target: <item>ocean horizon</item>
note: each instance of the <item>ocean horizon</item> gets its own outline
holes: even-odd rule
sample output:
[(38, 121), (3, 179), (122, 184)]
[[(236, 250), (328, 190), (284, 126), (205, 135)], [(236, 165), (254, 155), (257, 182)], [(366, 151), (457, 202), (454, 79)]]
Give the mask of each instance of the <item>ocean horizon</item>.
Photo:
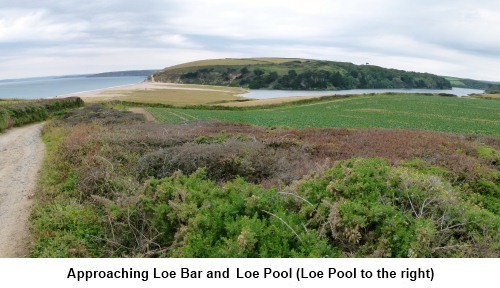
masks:
[(65, 77), (43, 78), (20, 79), (4, 80), (0, 81), (0, 99), (30, 99), (51, 98), (97, 90), (139, 83), (144, 81), (146, 77), (142, 76), (104, 77), (88, 77), (83, 76), (79, 77)]

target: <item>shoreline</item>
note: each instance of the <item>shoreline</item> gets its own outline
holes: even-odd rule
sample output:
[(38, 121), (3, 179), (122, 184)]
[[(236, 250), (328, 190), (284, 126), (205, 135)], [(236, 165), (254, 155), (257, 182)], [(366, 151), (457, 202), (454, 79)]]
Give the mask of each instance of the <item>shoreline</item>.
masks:
[(103, 88), (96, 89), (83, 91), (66, 94), (59, 95), (51, 97), (44, 98), (42, 99), (47, 99), (62, 98), (73, 97), (78, 94), (93, 93), (111, 89), (120, 88), (140, 84), (145, 82), (137, 82), (139, 83), (127, 84), (121, 85)]
[[(83, 100), (88, 99), (103, 98), (113, 99), (124, 95), (124, 93), (136, 91), (157, 90), (174, 90), (197, 91), (224, 92), (230, 92), (233, 87), (227, 87), (227, 90), (224, 90), (225, 87), (212, 86), (208, 86), (205, 88), (200, 86), (185, 84), (170, 83), (148, 82), (139, 82), (139, 83), (123, 85), (88, 91), (84, 91), (80, 92), (62, 95), (61, 95), (56, 98), (72, 97), (77, 96), (83, 99)], [(235, 92), (235, 94), (239, 94), (247, 92), (242, 89), (241, 87), (241, 91)]]

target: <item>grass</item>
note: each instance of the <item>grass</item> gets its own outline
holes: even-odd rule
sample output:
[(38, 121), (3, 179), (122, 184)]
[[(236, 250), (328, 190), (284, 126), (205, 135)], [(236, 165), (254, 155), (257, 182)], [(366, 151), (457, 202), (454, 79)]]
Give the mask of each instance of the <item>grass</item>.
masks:
[(17, 99), (0, 99), (0, 106), (4, 105), (17, 104), (27, 102), (31, 100)]
[(169, 70), (174, 69), (195, 67), (206, 66), (211, 66), (232, 65), (247, 65), (270, 64), (277, 64), (284, 63), (292, 61), (304, 61), (304, 59), (286, 58), (261, 58), (239, 59), (228, 58), (224, 59), (215, 59), (196, 61), (182, 64), (173, 66), (168, 68)]
[(115, 100), (137, 103), (154, 104), (161, 104), (178, 106), (191, 105), (205, 105), (217, 103), (230, 102), (241, 100), (243, 98), (235, 96), (246, 91), (240, 88), (226, 87), (210, 87), (199, 85), (183, 85), (178, 89), (156, 89), (124, 91), (110, 91), (108, 96), (105, 91), (101, 96), (84, 98), (85, 102), (91, 103)]
[(455, 133), (465, 133), (487, 135), (500, 135), (500, 103), (481, 99), (463, 99), (452, 97), (444, 97), (413, 95), (401, 95), (383, 94), (385, 95), (362, 96), (272, 108), (233, 110), (176, 109), (151, 107), (146, 109), (160, 122), (173, 123), (184, 122), (188, 120), (217, 120), (246, 123), (264, 126), (282, 126), (294, 128), (335, 127), (352, 128), (382, 128), (415, 129)]
[(443, 77), (447, 80), (451, 82), (449, 83), (451, 83), (453, 87), (466, 87), (466, 86), (460, 79), (452, 77)]

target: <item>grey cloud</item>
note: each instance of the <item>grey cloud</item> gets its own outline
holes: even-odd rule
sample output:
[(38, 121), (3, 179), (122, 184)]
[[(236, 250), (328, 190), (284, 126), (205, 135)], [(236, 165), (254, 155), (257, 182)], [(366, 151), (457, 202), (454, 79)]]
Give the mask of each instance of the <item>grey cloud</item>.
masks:
[[(0, 31), (0, 54), (11, 59), (18, 57), (67, 57), (68, 67), (79, 57), (91, 60), (93, 53), (98, 60), (99, 51), (119, 49), (141, 50), (149, 63), (153, 63), (154, 57), (168, 60), (158, 66), (166, 66), (208, 55), (277, 56), (284, 55), (298, 57), (311, 55), (330, 60), (348, 61), (366, 58), (382, 61), (386, 59), (409, 59), (407, 63), (415, 63), (414, 59), (426, 59), (436, 64), (428, 70), (439, 68), (438, 63), (455, 63), (461, 61), (474, 61), (478, 63), (498, 63), (500, 56), (500, 24), (495, 16), (500, 14), (500, 1), (485, 0), (478, 4), (476, 0), (437, 1), (425, 0), (421, 1), (391, 0), (369, 1), (311, 0), (306, 3), (302, 1), (256, 1), (221, 0), (207, 1), (185, 0), (150, 0), (136, 1), (114, 0), (103, 1), (87, 0), (45, 1), (2, 0), (0, 4), (0, 29), (2, 24), (2, 11), (12, 11), (18, 13), (43, 12), (44, 16), (40, 23), (40, 33), (54, 33), (54, 38), (28, 34), (24, 37), (12, 37), (2, 42), (2, 32)], [(490, 71), (479, 64), (463, 63), (468, 66)], [(110, 63), (110, 70), (131, 59), (123, 59), (120, 63)], [(276, 55), (255, 55), (261, 53), (276, 53)]]

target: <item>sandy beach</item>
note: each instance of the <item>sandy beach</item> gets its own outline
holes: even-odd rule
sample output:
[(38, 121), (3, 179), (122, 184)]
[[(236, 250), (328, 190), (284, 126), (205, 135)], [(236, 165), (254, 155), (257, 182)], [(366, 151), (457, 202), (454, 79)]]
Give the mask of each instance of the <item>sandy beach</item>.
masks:
[[(129, 92), (139, 91), (158, 90), (178, 90), (199, 91), (203, 91), (228, 92), (228, 89), (223, 89), (226, 87), (211, 86), (207, 86), (207, 88), (196, 87), (196, 85), (190, 85), (170, 83), (144, 82), (139, 83), (114, 87), (81, 92), (68, 94), (59, 97), (57, 98), (66, 97), (71, 97), (76, 96), (80, 97), (85, 100), (87, 98), (96, 98), (113, 100), (113, 98), (119, 97), (124, 95)], [(241, 89), (241, 93), (244, 93), (245, 90)]]
[[(262, 99), (254, 99), (237, 97), (236, 94), (244, 94), (246, 90), (242, 88), (213, 86), (208, 86), (170, 83), (146, 82), (120, 86), (95, 90), (69, 94), (57, 97), (72, 97), (76, 96), (80, 97), (87, 102), (94, 102), (118, 100), (131, 100), (130, 95), (135, 93), (138, 94), (134, 99), (135, 101), (140, 95), (144, 96), (144, 102), (151, 103), (153, 102), (149, 96), (154, 94), (154, 97), (161, 97), (163, 101), (158, 101), (158, 103), (168, 104), (170, 99), (175, 106), (179, 96), (173, 96), (177, 92), (184, 92), (181, 97), (188, 97), (186, 91), (197, 91), (199, 96), (201, 92), (227, 94), (231, 94), (234, 96), (226, 99), (223, 103), (211, 103), (215, 105), (238, 107), (261, 106), (285, 103), (321, 97), (322, 96), (294, 96), (282, 98)], [(248, 99), (248, 101), (240, 101), (243, 99)]]

